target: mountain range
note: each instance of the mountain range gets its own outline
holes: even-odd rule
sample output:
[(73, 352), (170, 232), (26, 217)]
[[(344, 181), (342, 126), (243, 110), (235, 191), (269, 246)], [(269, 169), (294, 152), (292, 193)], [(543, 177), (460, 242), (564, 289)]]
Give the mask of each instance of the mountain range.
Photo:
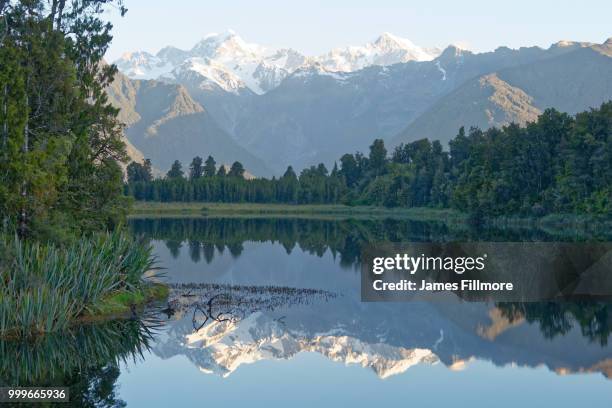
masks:
[(198, 74), (204, 78), (201, 85), (208, 88), (219, 87), (225, 91), (238, 93), (247, 89), (256, 94), (262, 94), (276, 87), (289, 75), (302, 66), (318, 66), (322, 69), (332, 72), (351, 72), (372, 65), (389, 65), (401, 62), (433, 60), (441, 51), (436, 48), (423, 48), (415, 45), (407, 40), (385, 32), (373, 42), (362, 46), (353, 46), (334, 49), (324, 55), (313, 57), (308, 57), (291, 48), (272, 48), (246, 42), (231, 29), (222, 34), (213, 33), (207, 35), (189, 50), (183, 50), (170, 46), (163, 48), (155, 55), (142, 51), (127, 53), (114, 62), (120, 70), (130, 77), (136, 79), (161, 79), (169, 81), (179, 81), (191, 72)]
[(288, 360), (303, 352), (319, 353), (330, 360), (348, 365), (355, 364), (371, 370), (382, 380), (402, 373), (417, 365), (428, 364), (442, 364), (451, 370), (461, 371), (475, 361), (487, 361), (496, 366), (543, 367), (560, 375), (584, 373), (600, 373), (609, 379), (612, 373), (608, 349), (583, 337), (578, 327), (568, 328), (564, 335), (547, 337), (542, 334), (538, 325), (521, 318), (510, 320), (498, 309), (487, 304), (449, 301), (414, 303), (373, 303), (363, 304), (343, 296), (329, 302), (316, 302), (306, 306), (284, 306), (275, 311), (257, 311), (247, 314), (241, 319), (212, 320), (194, 328), (191, 311), (176, 315), (166, 322), (164, 333), (152, 348), (153, 353), (164, 359), (183, 355), (203, 373), (228, 377), (242, 366), (265, 360)]
[(387, 32), (365, 46), (338, 48), (319, 56), (306, 56), (293, 49), (266, 47), (246, 42), (234, 32), (208, 35), (189, 50), (167, 47), (154, 55), (144, 52), (128, 53), (115, 62), (122, 73), (110, 89), (111, 101), (124, 109), (127, 139), (160, 169), (166, 169), (175, 158), (186, 164), (197, 154), (204, 157), (210, 153), (220, 162), (241, 161), (250, 172), (258, 176), (280, 175), (289, 164), (298, 169), (321, 162), (330, 165), (345, 152), (365, 151), (374, 138), (383, 138), (389, 147), (427, 137), (446, 142), (455, 135), (460, 126), (485, 128), (512, 123), (526, 124), (550, 106), (573, 114), (612, 99), (612, 38), (601, 44), (561, 41), (548, 48), (526, 47), (515, 49), (500, 47), (491, 52), (474, 53), (451, 45), (444, 50), (420, 47)]

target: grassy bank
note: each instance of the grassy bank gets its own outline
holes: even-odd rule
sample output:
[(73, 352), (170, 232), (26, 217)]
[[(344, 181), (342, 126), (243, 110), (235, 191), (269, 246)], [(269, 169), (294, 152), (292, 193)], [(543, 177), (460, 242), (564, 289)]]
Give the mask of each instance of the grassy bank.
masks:
[(268, 204), (246, 203), (205, 203), (193, 202), (189, 203), (175, 202), (171, 203), (149, 202), (135, 202), (132, 211), (131, 216), (162, 216), (166, 215), (175, 216), (183, 215), (190, 216), (255, 216), (259, 215), (266, 216), (327, 216), (356, 218), (373, 217), (399, 217), (426, 220), (465, 220), (466, 216), (454, 210), (448, 209), (416, 208), (390, 208), (370, 206), (351, 206), (330, 204), (310, 205)]
[(169, 286), (159, 283), (150, 283), (133, 290), (121, 290), (112, 292), (105, 296), (96, 304), (86, 310), (83, 315), (79, 316), (78, 322), (87, 322), (129, 317), (137, 310), (152, 302), (159, 301), (167, 298), (169, 294)]
[(0, 337), (26, 337), (64, 329), (85, 316), (119, 313), (122, 309), (159, 295), (160, 290), (143, 281), (143, 274), (155, 268), (155, 262), (150, 245), (136, 241), (124, 233), (117, 232), (101, 234), (63, 246), (34, 242), (24, 242), (13, 236), (0, 236)]
[(390, 208), (370, 206), (322, 205), (257, 204), (253, 203), (207, 203), (193, 202), (189, 203), (177, 202), (170, 203), (148, 202), (135, 202), (130, 216), (134, 218), (165, 217), (177, 218), (184, 217), (213, 217), (250, 218), (267, 217), (280, 218), (284, 217), (322, 219), (379, 219), (388, 218), (440, 222), (456, 227), (467, 228), (476, 221), (481, 226), (512, 230), (529, 229), (538, 229), (555, 236), (570, 238), (575, 236), (586, 237), (607, 237), (612, 229), (612, 217), (570, 214), (551, 214), (538, 218), (515, 215), (487, 217), (477, 220), (467, 214), (451, 209), (439, 209), (422, 207), (410, 208)]

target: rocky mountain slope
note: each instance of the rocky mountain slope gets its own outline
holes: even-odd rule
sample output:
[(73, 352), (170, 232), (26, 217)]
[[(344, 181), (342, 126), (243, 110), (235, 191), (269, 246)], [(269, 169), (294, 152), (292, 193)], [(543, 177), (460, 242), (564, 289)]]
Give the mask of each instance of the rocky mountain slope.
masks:
[(151, 158), (154, 167), (164, 172), (177, 158), (187, 167), (193, 157), (197, 155), (206, 158), (210, 153), (219, 163), (232, 163), (237, 160), (242, 162), (245, 167), (256, 174), (269, 174), (269, 170), (265, 164), (236, 143), (226, 132), (221, 129), (207, 111), (191, 97), (184, 86), (149, 80), (132, 80), (123, 75), (119, 74), (108, 91), (111, 102), (116, 106), (121, 108), (119, 119), (126, 124), (126, 136), (131, 146), (136, 146), (132, 150), (132, 159)]
[[(297, 169), (321, 162), (331, 166), (343, 153), (366, 150), (374, 138), (384, 138), (388, 147), (426, 137), (447, 141), (455, 135), (460, 126), (485, 128), (516, 122), (521, 124), (535, 119), (540, 112), (549, 107), (573, 113), (596, 106), (612, 98), (612, 40), (599, 44), (562, 41), (548, 48), (530, 47), (515, 49), (500, 47), (494, 51), (476, 54), (451, 45), (443, 51), (423, 49), (387, 33), (366, 46), (334, 50), (320, 57), (306, 57), (293, 50), (275, 50), (246, 43), (234, 33), (207, 37), (188, 51), (167, 47), (154, 56), (134, 54), (119, 61), (119, 67), (135, 77), (158, 76), (155, 88), (181, 89), (183, 105), (189, 97), (202, 111), (167, 119), (166, 105), (142, 101), (138, 105), (152, 112), (151, 118), (128, 128), (128, 139), (145, 154), (159, 150), (182, 157), (191, 149), (179, 147), (186, 144), (211, 151), (218, 147), (208, 146), (201, 135), (206, 134), (208, 143), (221, 144), (217, 151), (240, 155), (222, 161), (240, 160), (256, 175), (270, 174), (262, 165), (264, 161), (274, 174), (279, 175), (290, 165)], [(142, 113), (128, 105), (124, 117), (129, 124)], [(119, 102), (133, 93), (129, 86), (122, 86), (116, 94)], [(148, 132), (148, 128), (176, 133), (167, 140)], [(170, 144), (164, 147), (154, 146), (161, 142)], [(249, 166), (243, 158), (250, 154)]]
[[(515, 50), (500, 48), (493, 52), (476, 54), (450, 46), (433, 61), (411, 62), (382, 67), (374, 66), (351, 73), (329, 72), (318, 68), (299, 69), (272, 91), (251, 100), (250, 105), (239, 117), (233, 135), (243, 146), (261, 157), (283, 158), (273, 162), (278, 173), (290, 163), (299, 168), (321, 161), (330, 164), (344, 153), (357, 150), (366, 151), (373, 138), (383, 138), (391, 145), (424, 137), (446, 140), (454, 136), (461, 125), (489, 127), (514, 121), (523, 122), (534, 119), (538, 112), (550, 106), (573, 112), (596, 106), (612, 97), (612, 59), (588, 45), (574, 43), (542, 49), (534, 47)], [(404, 130), (413, 123), (415, 127)]]
[(552, 55), (529, 63), (503, 69), (471, 79), (449, 94), (443, 97), (415, 120), (393, 140), (393, 144), (411, 141), (421, 138), (439, 139), (447, 141), (454, 136), (460, 126), (477, 126), (484, 129), (489, 127), (506, 125), (512, 122), (523, 124), (533, 120), (546, 108), (553, 107), (561, 111), (573, 114), (598, 105), (607, 100), (612, 99), (612, 39), (601, 45), (591, 45), (568, 43), (558, 44), (551, 48)]

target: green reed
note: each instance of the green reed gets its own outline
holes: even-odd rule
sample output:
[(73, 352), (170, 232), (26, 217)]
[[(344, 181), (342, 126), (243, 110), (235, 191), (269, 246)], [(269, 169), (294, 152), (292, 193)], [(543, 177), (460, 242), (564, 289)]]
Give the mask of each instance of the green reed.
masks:
[(104, 296), (119, 290), (135, 290), (143, 283), (142, 278), (144, 273), (154, 268), (155, 261), (150, 245), (135, 240), (123, 232), (113, 232), (82, 239), (64, 246), (60, 246), (44, 243), (23, 241), (15, 237), (0, 236), (0, 336), (15, 336), (24, 337), (35, 334), (52, 332), (66, 327), (89, 308), (101, 301)]

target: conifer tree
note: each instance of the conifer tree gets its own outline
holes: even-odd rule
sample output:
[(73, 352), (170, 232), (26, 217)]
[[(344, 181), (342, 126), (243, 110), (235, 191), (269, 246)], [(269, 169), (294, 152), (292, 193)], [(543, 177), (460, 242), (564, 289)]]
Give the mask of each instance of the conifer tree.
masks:
[(244, 175), (245, 170), (243, 166), (240, 162), (236, 161), (232, 165), (228, 174), (228, 176), (233, 177), (238, 177), (242, 178)]
[(125, 200), (122, 196), (122, 173), (118, 163), (126, 159), (125, 148), (121, 138), (121, 127), (116, 119), (117, 111), (108, 102), (104, 89), (112, 80), (117, 68), (101, 64), (111, 39), (110, 32), (112, 25), (101, 19), (107, 6), (118, 5), (121, 13), (125, 12), (121, 1), (105, 0), (75, 0), (70, 2), (55, 0), (0, 1), (0, 94), (2, 99), (0, 112), (3, 154), (0, 160), (0, 205), (3, 223), (14, 222), (21, 236), (49, 234), (62, 230), (81, 231), (110, 227), (125, 215)]
[(204, 176), (207, 177), (213, 177), (216, 173), (216, 163), (213, 157), (209, 155), (205, 163), (204, 172)]
[(175, 160), (172, 165), (169, 171), (167, 172), (166, 177), (169, 179), (179, 179), (183, 178), (184, 174), (183, 170), (182, 169), (182, 164), (177, 160)]
[(203, 176), (204, 171), (204, 167), (202, 165), (203, 161), (201, 157), (197, 156), (195, 157), (194, 157), (190, 166), (190, 170), (189, 177), (190, 180), (196, 180)]

